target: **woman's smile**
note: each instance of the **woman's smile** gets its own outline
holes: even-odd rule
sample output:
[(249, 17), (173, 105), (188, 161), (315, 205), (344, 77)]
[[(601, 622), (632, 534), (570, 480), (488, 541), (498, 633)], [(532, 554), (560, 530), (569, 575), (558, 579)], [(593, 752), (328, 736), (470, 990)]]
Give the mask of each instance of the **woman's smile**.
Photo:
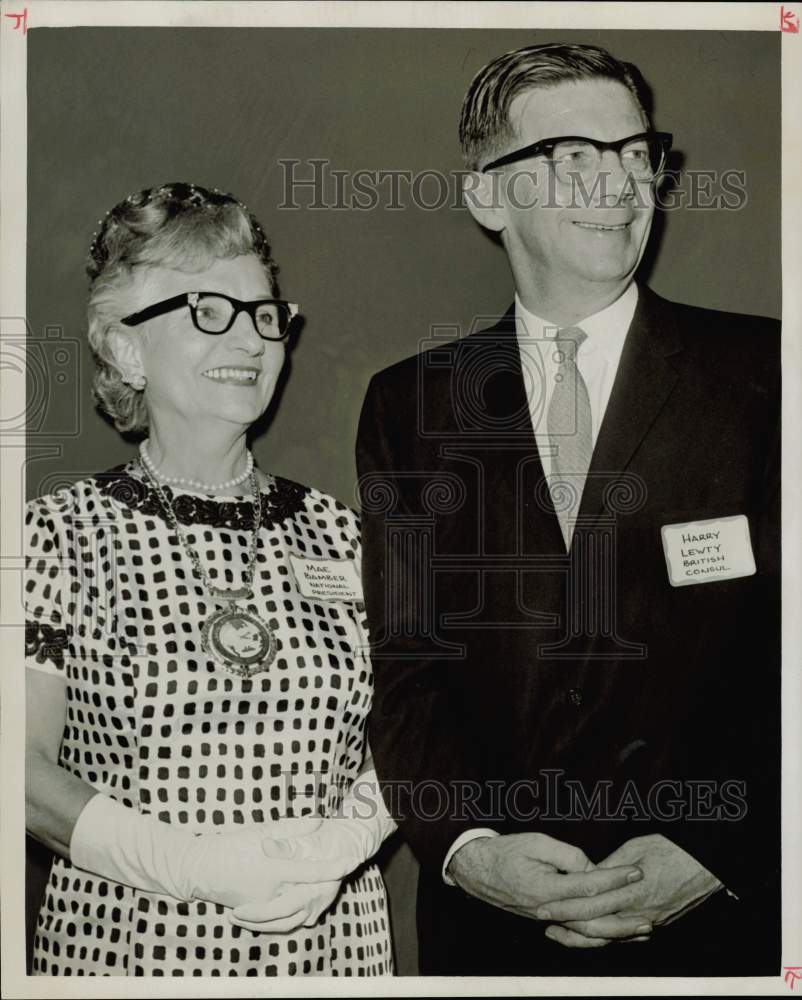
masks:
[(259, 376), (260, 370), (252, 367), (234, 366), (223, 366), (212, 368), (202, 372), (203, 376), (215, 382), (246, 387), (255, 385)]

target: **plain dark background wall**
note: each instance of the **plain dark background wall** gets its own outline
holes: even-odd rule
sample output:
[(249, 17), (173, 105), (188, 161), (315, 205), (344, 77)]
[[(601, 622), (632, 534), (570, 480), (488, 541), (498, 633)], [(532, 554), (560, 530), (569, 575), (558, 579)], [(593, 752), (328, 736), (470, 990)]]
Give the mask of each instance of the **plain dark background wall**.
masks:
[[(501, 314), (513, 298), (505, 255), (455, 203), (455, 172), (462, 170), (456, 128), (463, 92), (478, 69), (495, 55), (523, 45), (558, 40), (598, 44), (640, 67), (653, 89), (656, 126), (672, 133), (684, 175), (678, 189), (690, 191), (689, 171), (745, 171), (748, 201), (739, 211), (680, 210), (664, 213), (647, 266), (648, 283), (665, 297), (711, 307), (780, 317), (780, 42), (779, 33), (612, 31), (71, 28), (28, 31), (28, 319), (34, 344), (29, 386), (31, 433), (27, 469), (29, 496), (126, 460), (134, 449), (94, 412), (89, 386), (93, 364), (84, 339), (85, 259), (98, 218), (130, 192), (179, 179), (234, 192), (256, 213), (272, 240), (285, 296), (301, 303), (306, 323), (292, 358), (290, 376), (270, 431), (254, 442), (255, 456), (267, 470), (322, 488), (354, 506), (354, 436), (362, 397), (371, 373), (418, 350), (436, 326), (466, 334), (477, 317)], [(377, 187), (381, 202), (373, 211), (311, 208), (312, 192), (296, 189), (297, 210), (285, 209), (287, 173), (278, 160), (297, 159), (296, 177), (311, 178), (310, 159), (328, 160), (328, 170), (438, 170), (451, 179), (448, 201), (435, 211), (414, 206), (409, 185), (402, 181), (393, 209), (389, 179)], [(416, 973), (414, 914), (415, 864), (406, 848), (388, 851), (385, 868), (391, 899), (399, 973)], [(46, 857), (36, 848), (30, 870), (29, 901), (32, 916), (38, 904)], [(429, 205), (439, 197), (431, 177), (419, 189)], [(323, 199), (337, 202), (331, 178)]]

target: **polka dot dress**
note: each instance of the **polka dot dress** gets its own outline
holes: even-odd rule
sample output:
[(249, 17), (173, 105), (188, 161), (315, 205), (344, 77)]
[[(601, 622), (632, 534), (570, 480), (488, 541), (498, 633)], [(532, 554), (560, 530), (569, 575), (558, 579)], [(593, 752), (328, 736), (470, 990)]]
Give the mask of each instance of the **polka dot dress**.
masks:
[[(138, 464), (132, 463), (30, 502), (27, 509), (26, 666), (65, 678), (67, 707), (59, 764), (98, 790), (132, 808), (193, 831), (223, 831), (291, 817), (331, 814), (362, 766), (372, 681), (362, 603), (305, 597), (289, 559), (360, 560), (357, 515), (333, 498), (274, 476), (261, 494), (262, 518), (252, 599), (243, 603), (269, 625), (277, 640), (277, 654), (267, 671), (242, 679), (208, 658), (201, 647), (201, 624), (216, 609)], [(379, 869), (369, 863), (346, 880), (334, 904), (313, 927), (282, 934), (258, 933), (229, 925), (224, 907), (197, 901), (187, 903), (104, 880), (57, 857), (53, 864), (35, 935), (34, 972), (40, 975), (160, 975), (169, 976), (384, 975), (392, 973), (387, 903)], [(183, 532), (216, 587), (240, 587), (245, 577), (253, 518), (253, 502), (166, 491)]]

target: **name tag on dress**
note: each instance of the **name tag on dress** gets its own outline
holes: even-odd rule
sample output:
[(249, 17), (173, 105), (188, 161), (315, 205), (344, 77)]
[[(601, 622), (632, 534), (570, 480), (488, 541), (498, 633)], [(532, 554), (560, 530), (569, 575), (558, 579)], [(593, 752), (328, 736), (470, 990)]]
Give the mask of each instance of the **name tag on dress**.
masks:
[(341, 560), (329, 559), (304, 558), (290, 554), (291, 565), (301, 594), (309, 599), (328, 601), (363, 601), (363, 594), (361, 580), (357, 564), (354, 560), (346, 559)]
[(670, 584), (675, 587), (733, 579), (753, 575), (756, 571), (747, 517), (743, 515), (731, 516), (662, 526), (661, 531)]

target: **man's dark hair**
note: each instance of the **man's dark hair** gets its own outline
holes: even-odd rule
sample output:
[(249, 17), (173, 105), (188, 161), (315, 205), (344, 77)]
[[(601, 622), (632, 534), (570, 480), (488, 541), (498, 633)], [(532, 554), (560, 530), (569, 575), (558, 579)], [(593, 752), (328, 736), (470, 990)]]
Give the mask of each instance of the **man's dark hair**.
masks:
[(510, 105), (517, 95), (532, 88), (543, 88), (577, 80), (602, 79), (620, 82), (631, 92), (642, 112), (646, 128), (651, 128), (648, 89), (635, 65), (619, 61), (602, 48), (588, 45), (549, 43), (524, 47), (499, 56), (481, 69), (470, 84), (463, 103), (460, 121), (459, 135), (465, 161), (469, 169), (476, 170), (480, 164), (505, 151), (505, 147), (515, 136), (515, 131), (509, 120)]

